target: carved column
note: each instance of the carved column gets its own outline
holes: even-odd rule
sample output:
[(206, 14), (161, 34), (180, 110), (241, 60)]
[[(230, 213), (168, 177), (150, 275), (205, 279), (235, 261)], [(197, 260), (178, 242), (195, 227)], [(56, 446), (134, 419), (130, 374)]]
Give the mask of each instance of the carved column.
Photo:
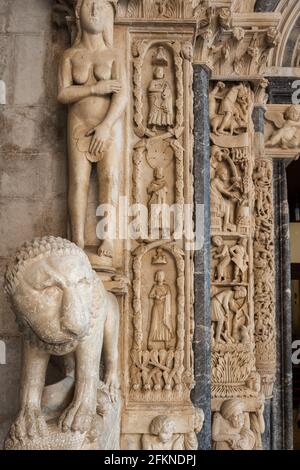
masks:
[(254, 171), (253, 180), (255, 187), (255, 207), (254, 211), (255, 225), (254, 248), (255, 308), (255, 333), (256, 365), (262, 379), (262, 390), (267, 398), (271, 398), (275, 379), (276, 367), (276, 336), (275, 313), (275, 268), (274, 235), (273, 192), (273, 168), (272, 161), (268, 159), (258, 159), (256, 163)]
[(195, 203), (201, 216), (197, 229), (202, 231), (203, 241), (203, 247), (195, 252), (195, 271), (194, 280), (195, 302), (194, 306), (195, 314), (195, 333), (194, 344), (195, 366), (195, 388), (192, 393), (193, 404), (203, 409), (206, 417), (202, 431), (199, 436), (200, 442), (198, 447), (202, 450), (211, 448), (211, 356), (210, 311), (210, 189), (209, 185), (210, 163), (210, 143), (209, 139), (210, 129), (208, 107), (210, 69), (204, 64), (194, 64), (194, 114), (195, 118), (194, 131), (194, 185)]
[[(197, 434), (201, 430), (204, 416), (202, 410), (196, 410), (189, 396), (195, 384), (193, 343), (195, 326), (194, 309), (194, 253), (189, 238), (176, 237), (176, 228), (192, 219), (194, 194), (193, 161), (194, 138), (193, 133), (193, 44), (196, 22), (186, 20), (189, 16), (186, 11), (184, 2), (174, 2), (175, 10), (169, 10), (170, 17), (164, 16), (151, 1), (134, 5), (131, 1), (127, 10), (120, 10), (120, 25), (127, 28), (129, 40), (131, 94), (131, 135), (132, 203), (148, 208), (148, 219), (145, 230), (137, 241), (131, 241), (129, 267), (132, 286), (128, 302), (125, 308), (124, 329), (126, 333), (123, 344), (126, 382), (123, 383), (124, 403), (122, 422), (122, 449), (197, 449)], [(173, 437), (167, 445), (158, 442), (156, 426), (170, 426), (173, 430)], [(164, 217), (154, 211), (158, 204), (166, 205), (173, 211), (177, 209), (176, 218), (167, 222), (168, 214)], [(189, 208), (185, 214), (183, 208)]]
[[(240, 82), (232, 83), (214, 82), (210, 93), (211, 151), (211, 232), (212, 236), (211, 265), (212, 374), (213, 448), (222, 450), (262, 449), (261, 435), (264, 431), (263, 411), (264, 407), (264, 397), (261, 392), (260, 379), (256, 366), (255, 355), (255, 327), (254, 282), (253, 273), (255, 262), (253, 255), (253, 243), (254, 221), (252, 216), (255, 202), (255, 193), (252, 178), (255, 162), (254, 147), (254, 130), (252, 122), (254, 95), (249, 83)], [(240, 420), (235, 425), (237, 429), (247, 429), (246, 434), (235, 441), (224, 438), (235, 419)]]

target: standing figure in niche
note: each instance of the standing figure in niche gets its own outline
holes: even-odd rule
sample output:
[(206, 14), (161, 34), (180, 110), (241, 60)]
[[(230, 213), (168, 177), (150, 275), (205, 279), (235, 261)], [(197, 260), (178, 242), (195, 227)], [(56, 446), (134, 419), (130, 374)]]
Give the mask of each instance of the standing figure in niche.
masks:
[(172, 320), (171, 291), (169, 286), (165, 281), (165, 272), (161, 270), (156, 272), (155, 277), (155, 283), (150, 291), (149, 298), (154, 300), (151, 312), (151, 323), (148, 341), (148, 346), (150, 350), (154, 349), (156, 343), (164, 343), (164, 349), (170, 349), (170, 343), (174, 338), (174, 334)]
[(149, 126), (157, 127), (155, 126), (172, 126), (174, 120), (173, 103), (171, 87), (165, 78), (164, 67), (159, 66), (154, 69), (154, 78), (151, 83), (148, 90), (149, 94), (149, 103), (150, 107), (149, 116), (148, 122)]
[(226, 271), (231, 261), (228, 245), (226, 245), (221, 237), (215, 236), (212, 241), (216, 248), (213, 248), (213, 259), (218, 261), (217, 262), (215, 277), (216, 276), (215, 282), (219, 282), (226, 281), (227, 277), (226, 275), (227, 273)]
[(226, 168), (220, 165), (216, 170), (214, 178), (211, 181), (211, 208), (217, 213), (218, 217), (223, 218), (223, 225), (222, 229), (225, 231), (232, 232), (236, 231), (236, 225), (234, 222), (235, 211), (234, 210), (234, 203), (239, 202), (240, 200), (239, 194), (235, 191), (236, 183), (231, 184), (230, 179), (228, 172)]
[(164, 215), (165, 210), (165, 206), (167, 203), (167, 197), (168, 191), (166, 179), (165, 180), (163, 169), (158, 167), (154, 171), (154, 178), (151, 182), (147, 189), (147, 192), (149, 196), (148, 207), (149, 222), (149, 226), (151, 229), (152, 238), (159, 238), (159, 230), (162, 229), (162, 238), (169, 238), (170, 234), (169, 221)]
[[(78, 35), (73, 46), (64, 52), (59, 71), (59, 93), (58, 98), (61, 103), (68, 105), (68, 143), (69, 165), (69, 191), (68, 200), (72, 240), (81, 248), (85, 248), (85, 229), (90, 178), (93, 161), (97, 165), (98, 185), (98, 204), (108, 204), (116, 207), (118, 203), (119, 189), (119, 175), (121, 150), (118, 143), (116, 126), (126, 107), (127, 97), (125, 70), (117, 51), (113, 47), (114, 6), (116, 2), (112, 0), (78, 0), (76, 7), (76, 13), (78, 28)], [(99, 264), (112, 265), (113, 249), (113, 240), (104, 240), (98, 250)]]
[(167, 203), (167, 193), (168, 195), (167, 183), (164, 177), (163, 168), (155, 168), (154, 173), (154, 178), (150, 184), (147, 189), (149, 195), (149, 199), (148, 206), (150, 212), (151, 210), (151, 205), (162, 205)]
[(234, 269), (234, 277), (233, 282), (246, 282), (245, 278), (247, 273), (248, 265), (249, 260), (247, 252), (247, 238), (241, 238), (238, 244), (234, 245), (230, 250), (231, 259), (235, 266)]

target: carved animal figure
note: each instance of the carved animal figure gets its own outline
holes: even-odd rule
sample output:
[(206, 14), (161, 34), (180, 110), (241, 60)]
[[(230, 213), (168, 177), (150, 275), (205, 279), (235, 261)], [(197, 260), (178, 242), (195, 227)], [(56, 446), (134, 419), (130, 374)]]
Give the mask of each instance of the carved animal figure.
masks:
[(119, 313), (118, 304), (114, 296), (106, 292), (102, 283), (93, 270), (86, 255), (79, 247), (67, 240), (53, 237), (44, 237), (25, 244), (21, 247), (7, 269), (5, 277), (5, 289), (10, 298), (16, 314), (17, 321), (24, 336), (23, 363), (19, 413), (10, 430), (9, 445), (18, 447), (22, 440), (41, 439), (49, 431), (41, 405), (48, 363), (51, 355), (64, 356), (73, 353), (75, 357), (74, 386), (73, 397), (59, 416), (58, 425), (62, 433), (89, 433), (97, 411), (97, 394), (99, 383), (99, 368), (102, 351), (105, 367), (105, 381), (112, 403), (117, 400), (119, 387), (118, 372), (118, 337)]

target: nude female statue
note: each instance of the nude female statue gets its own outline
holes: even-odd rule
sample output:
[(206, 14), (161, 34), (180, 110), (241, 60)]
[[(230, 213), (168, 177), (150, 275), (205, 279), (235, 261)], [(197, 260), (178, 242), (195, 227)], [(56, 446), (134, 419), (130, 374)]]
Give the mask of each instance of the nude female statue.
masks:
[[(84, 237), (90, 176), (93, 162), (97, 164), (98, 186), (98, 196), (99, 204), (108, 204), (116, 207), (118, 202), (119, 186), (120, 151), (118, 144), (116, 125), (125, 110), (127, 99), (126, 79), (122, 62), (113, 46), (114, 0), (78, 0), (76, 6), (76, 14), (78, 25), (78, 35), (73, 46), (64, 53), (60, 66), (59, 75), (59, 89), (58, 100), (62, 103), (68, 105), (69, 194), (68, 199), (71, 229), (71, 239), (81, 248), (85, 248), (85, 241)], [(113, 249), (113, 240), (104, 240), (98, 250), (99, 264), (112, 265)]]

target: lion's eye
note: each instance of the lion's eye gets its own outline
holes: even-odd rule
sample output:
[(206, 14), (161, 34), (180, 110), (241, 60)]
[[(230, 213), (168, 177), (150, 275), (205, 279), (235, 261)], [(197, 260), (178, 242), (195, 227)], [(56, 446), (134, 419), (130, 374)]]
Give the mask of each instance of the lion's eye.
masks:
[(87, 285), (85, 286), (88, 286), (90, 285), (90, 280), (86, 277), (84, 278), (83, 278), (79, 281), (79, 285), (83, 286)]
[(61, 293), (62, 292), (60, 288), (57, 286), (49, 286), (43, 289), (43, 294), (50, 296), (55, 296)]

